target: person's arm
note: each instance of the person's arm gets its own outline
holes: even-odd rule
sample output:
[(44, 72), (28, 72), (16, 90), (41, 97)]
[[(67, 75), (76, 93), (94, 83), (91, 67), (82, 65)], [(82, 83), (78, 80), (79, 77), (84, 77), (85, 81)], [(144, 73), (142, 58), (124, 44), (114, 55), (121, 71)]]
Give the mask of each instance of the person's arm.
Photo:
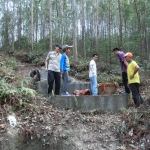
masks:
[(128, 63), (125, 59), (124, 61), (124, 64), (127, 68), (128, 64)]
[(63, 73), (64, 69), (63, 71), (64, 60), (64, 58), (65, 60), (64, 55), (62, 55), (60, 61), (60, 73), (63, 74)]
[(126, 67), (128, 66), (128, 63), (124, 57), (124, 53), (120, 53), (122, 54), (119, 54), (119, 57)]
[(48, 60), (46, 60), (45, 63), (45, 70), (48, 71)]
[(45, 61), (45, 70), (48, 71), (49, 58), (49, 52), (48, 54)]
[(130, 75), (130, 79), (134, 78), (134, 75), (138, 72), (139, 68), (139, 66), (137, 64), (134, 69), (134, 71), (132, 75)]
[(94, 74), (95, 74), (93, 66), (93, 63), (90, 63), (90, 69), (93, 75)]

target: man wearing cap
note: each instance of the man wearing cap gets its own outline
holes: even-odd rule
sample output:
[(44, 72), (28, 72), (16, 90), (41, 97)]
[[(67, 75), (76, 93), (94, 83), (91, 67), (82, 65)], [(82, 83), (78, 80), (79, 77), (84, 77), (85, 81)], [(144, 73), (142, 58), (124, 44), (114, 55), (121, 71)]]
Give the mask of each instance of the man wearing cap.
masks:
[(121, 68), (122, 72), (122, 80), (125, 90), (126, 91), (122, 94), (130, 94), (130, 89), (128, 88), (128, 84), (127, 71), (126, 73), (127, 69), (128, 63), (124, 57), (123, 57), (125, 53), (118, 48), (114, 48), (113, 51), (116, 56), (118, 56), (118, 57), (120, 61)]
[(70, 95), (68, 92), (69, 76), (68, 71), (69, 73), (70, 69), (69, 59), (67, 55), (70, 53), (70, 49), (69, 48), (74, 46), (64, 45), (63, 44), (62, 49), (63, 53), (60, 61), (60, 71), (62, 75), (63, 81), (63, 91), (61, 95), (64, 96), (70, 96)]
[(47, 56), (45, 62), (45, 68), (47, 72), (48, 70), (48, 86), (49, 84), (48, 91), (48, 97), (52, 96), (53, 84), (55, 79), (55, 93), (53, 94), (58, 95), (60, 94), (60, 60), (61, 58), (60, 49), (62, 49), (61, 45), (60, 44), (56, 44), (55, 46), (55, 50), (54, 51), (50, 51)]
[(136, 62), (132, 60), (133, 55), (131, 55), (133, 54), (129, 52), (125, 54), (124, 57), (128, 63), (127, 71), (128, 79), (128, 83), (132, 93), (132, 97), (134, 101), (135, 105), (135, 107), (139, 107), (141, 103), (142, 105), (143, 101), (143, 100), (140, 94), (139, 89), (140, 80), (138, 71), (139, 69), (139, 67)]

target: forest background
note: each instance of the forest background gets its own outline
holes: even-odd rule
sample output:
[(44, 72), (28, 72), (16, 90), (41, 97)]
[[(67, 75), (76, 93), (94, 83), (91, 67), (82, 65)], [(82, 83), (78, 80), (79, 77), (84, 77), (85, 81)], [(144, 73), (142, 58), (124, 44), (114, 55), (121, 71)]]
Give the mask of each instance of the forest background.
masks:
[(150, 13), (149, 9), (150, 5), (150, 0), (93, 0), (24, 0), (0, 0), (0, 51), (4, 52), (15, 51), (22, 51), (27, 52), (30, 54), (37, 54), (46, 53), (53, 50), (56, 43), (74, 45), (73, 50), (71, 52), (70, 59), (75, 59), (76, 62), (87, 59), (94, 53), (98, 53), (101, 65), (109, 64), (109, 69), (118, 64), (117, 57), (115, 57), (111, 50), (115, 47), (119, 47), (125, 52), (129, 51), (133, 53), (134, 59), (138, 62), (145, 77), (149, 75), (150, 69), (149, 57), (150, 29)]

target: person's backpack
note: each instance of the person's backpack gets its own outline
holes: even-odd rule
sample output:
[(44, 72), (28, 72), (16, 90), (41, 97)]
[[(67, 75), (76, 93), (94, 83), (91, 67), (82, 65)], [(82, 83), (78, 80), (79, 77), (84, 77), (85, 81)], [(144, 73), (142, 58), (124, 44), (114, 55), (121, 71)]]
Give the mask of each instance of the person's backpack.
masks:
[(41, 78), (39, 70), (33, 70), (32, 72), (31, 70), (30, 77), (32, 77), (34, 80), (39, 81), (40, 81), (40, 77)]

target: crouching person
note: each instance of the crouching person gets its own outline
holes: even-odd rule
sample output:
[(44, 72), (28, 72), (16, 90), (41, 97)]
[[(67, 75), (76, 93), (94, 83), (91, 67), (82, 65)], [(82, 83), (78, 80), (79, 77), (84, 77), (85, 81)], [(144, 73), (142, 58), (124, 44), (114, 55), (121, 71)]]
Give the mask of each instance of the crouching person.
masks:
[(40, 81), (40, 77), (41, 79), (39, 70), (34, 70), (32, 71), (31, 71), (30, 75), (31, 79), (30, 83), (31, 81), (31, 85), (36, 85), (34, 84), (38, 81)]

